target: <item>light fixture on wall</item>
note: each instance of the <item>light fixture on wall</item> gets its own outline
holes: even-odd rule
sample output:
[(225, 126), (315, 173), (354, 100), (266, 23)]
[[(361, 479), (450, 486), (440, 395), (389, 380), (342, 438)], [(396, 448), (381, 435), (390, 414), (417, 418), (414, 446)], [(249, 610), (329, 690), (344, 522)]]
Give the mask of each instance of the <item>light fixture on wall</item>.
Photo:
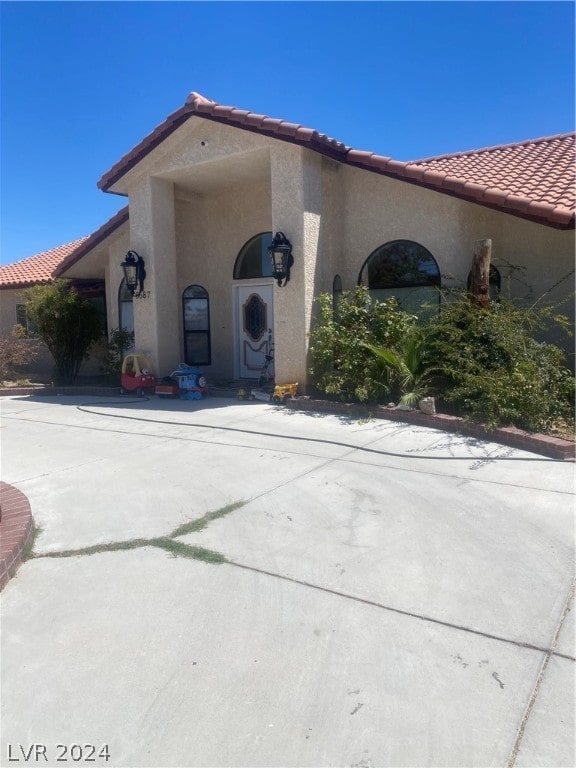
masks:
[(133, 296), (139, 296), (143, 291), (146, 275), (144, 259), (131, 249), (126, 254), (124, 261), (120, 264), (123, 270), (127, 288)]
[(290, 242), (282, 232), (277, 232), (274, 237), (270, 246), (268, 246), (268, 252), (271, 260), (272, 268), (272, 275), (277, 281), (279, 287), (285, 286), (290, 279), (290, 270), (294, 262), (292, 254), (292, 246)]

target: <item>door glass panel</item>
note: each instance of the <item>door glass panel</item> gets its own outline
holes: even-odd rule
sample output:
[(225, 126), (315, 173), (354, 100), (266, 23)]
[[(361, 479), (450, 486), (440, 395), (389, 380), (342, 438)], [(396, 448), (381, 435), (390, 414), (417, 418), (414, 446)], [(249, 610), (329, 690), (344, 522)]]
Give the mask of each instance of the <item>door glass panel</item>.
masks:
[(259, 340), (267, 328), (267, 310), (266, 305), (260, 296), (256, 294), (252, 294), (244, 306), (244, 331), (252, 340)]

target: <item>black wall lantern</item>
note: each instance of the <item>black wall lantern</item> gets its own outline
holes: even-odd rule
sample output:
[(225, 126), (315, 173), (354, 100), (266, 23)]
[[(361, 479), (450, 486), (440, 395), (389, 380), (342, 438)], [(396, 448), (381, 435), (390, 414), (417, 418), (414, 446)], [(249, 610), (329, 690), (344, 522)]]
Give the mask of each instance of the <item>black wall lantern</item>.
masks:
[[(144, 282), (146, 277), (145, 264), (144, 259), (134, 251), (131, 250), (127, 252), (124, 260), (121, 264), (124, 274), (126, 284), (132, 296), (138, 296), (143, 292)], [(139, 289), (136, 294), (137, 287)]]
[(284, 287), (290, 279), (290, 270), (294, 262), (292, 254), (292, 245), (282, 232), (277, 232), (274, 237), (270, 246), (268, 246), (268, 250), (272, 266), (272, 277), (277, 280), (278, 286), (282, 288), (282, 280), (284, 280)]

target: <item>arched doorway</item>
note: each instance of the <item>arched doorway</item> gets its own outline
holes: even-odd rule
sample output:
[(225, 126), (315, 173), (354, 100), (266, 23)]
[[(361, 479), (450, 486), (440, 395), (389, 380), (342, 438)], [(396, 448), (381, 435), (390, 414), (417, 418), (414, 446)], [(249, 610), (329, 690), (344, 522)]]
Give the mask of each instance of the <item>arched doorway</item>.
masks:
[(235, 262), (233, 275), (235, 283), (234, 288), (234, 299), (236, 318), (236, 358), (235, 373), (239, 378), (257, 379), (264, 364), (266, 355), (272, 354), (273, 348), (274, 321), (273, 314), (273, 290), (272, 269), (267, 247), (272, 243), (272, 232), (263, 232), (249, 239), (240, 250)]

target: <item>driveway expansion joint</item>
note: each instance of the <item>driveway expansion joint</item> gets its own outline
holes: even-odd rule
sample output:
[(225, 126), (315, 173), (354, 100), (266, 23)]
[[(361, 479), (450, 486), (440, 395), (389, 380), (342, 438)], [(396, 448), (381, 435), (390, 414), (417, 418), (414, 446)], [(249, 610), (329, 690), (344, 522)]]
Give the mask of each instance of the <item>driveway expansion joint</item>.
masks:
[(292, 577), (244, 564), (228, 559), (226, 564), (276, 578), (319, 591), (386, 611), (453, 629), (500, 642), (535, 651), (551, 656), (555, 655), (576, 662), (576, 658), (563, 654), (554, 652), (556, 640), (566, 614), (568, 610), (564, 611), (555, 635), (555, 639), (552, 647), (548, 648), (497, 635), (429, 616), (387, 605), (370, 599), (348, 594), (343, 592)]
[(563, 611), (558, 622), (552, 641), (550, 649), (547, 651), (530, 697), (511, 753), (505, 768), (513, 768), (515, 764), (525, 731), (542, 684), (550, 659), (554, 654), (566, 658), (563, 654), (556, 654), (555, 650), (560, 633), (574, 597), (575, 585), (574, 580), (571, 589), (565, 602)]

